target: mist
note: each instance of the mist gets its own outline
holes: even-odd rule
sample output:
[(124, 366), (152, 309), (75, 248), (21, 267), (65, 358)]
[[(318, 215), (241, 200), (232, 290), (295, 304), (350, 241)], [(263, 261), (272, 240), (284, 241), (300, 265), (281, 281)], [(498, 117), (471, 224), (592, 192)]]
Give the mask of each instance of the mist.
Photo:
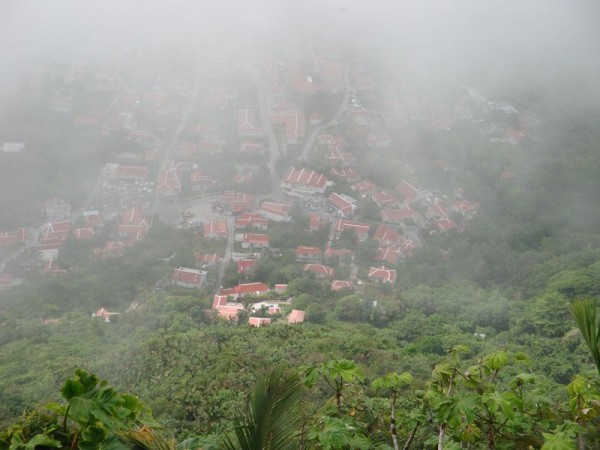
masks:
[(111, 1), (89, 1), (61, 0), (52, 2), (7, 0), (0, 5), (0, 55), (4, 69), (0, 78), (4, 93), (11, 90), (20, 77), (29, 75), (34, 68), (52, 58), (76, 58), (86, 60), (104, 57), (107, 52), (177, 50), (213, 51), (217, 48), (254, 46), (258, 52), (285, 42), (289, 34), (334, 34), (350, 45), (366, 43), (369, 52), (397, 57), (405, 67), (453, 81), (485, 80), (490, 87), (518, 81), (558, 87), (563, 80), (575, 79), (580, 89), (591, 89), (600, 71), (600, 59), (597, 49), (600, 33), (598, 25), (599, 5), (591, 1), (562, 2), (558, 1), (454, 1), (394, 2), (386, 1), (366, 2), (335, 0), (325, 2), (257, 1), (248, 2), (233, 0), (218, 2), (177, 0), (173, 2)]

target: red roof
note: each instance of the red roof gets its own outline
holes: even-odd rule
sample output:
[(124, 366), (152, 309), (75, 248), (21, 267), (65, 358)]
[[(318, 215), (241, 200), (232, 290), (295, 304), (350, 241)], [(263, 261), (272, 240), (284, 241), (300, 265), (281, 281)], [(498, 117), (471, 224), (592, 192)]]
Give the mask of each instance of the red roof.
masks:
[(349, 290), (353, 290), (354, 286), (352, 282), (348, 281), (340, 280), (334, 280), (331, 285), (331, 290), (335, 292), (346, 289)]
[(271, 318), (250, 317), (248, 319), (248, 323), (250, 326), (259, 327), (269, 325), (271, 324)]
[(373, 201), (381, 208), (390, 208), (398, 204), (398, 200), (393, 196), (389, 193), (385, 191), (381, 191), (373, 194), (372, 197)]
[(257, 111), (254, 109), (239, 109), (237, 114), (238, 132), (241, 135), (250, 135), (259, 136), (264, 134), (263, 128), (258, 125), (259, 120), (258, 119)]
[(198, 270), (188, 268), (180, 267), (173, 270), (171, 279), (174, 283), (178, 283), (192, 284), (200, 286), (204, 280), (205, 273)]
[(337, 219), (334, 225), (334, 231), (339, 233), (340, 231), (351, 229), (355, 231), (359, 239), (365, 239), (368, 235), (370, 224), (362, 222), (346, 219)]
[(361, 180), (351, 185), (351, 189), (361, 194), (371, 193), (376, 191), (378, 188), (375, 184), (370, 181), (366, 180)]
[(380, 245), (385, 246), (396, 243), (402, 238), (399, 232), (394, 229), (384, 224), (380, 224), (377, 228), (373, 238), (379, 241)]
[(195, 253), (194, 256), (196, 263), (209, 265), (213, 265), (218, 263), (220, 258), (219, 257), (216, 253), (207, 254), (205, 253)]
[(274, 291), (279, 293), (284, 292), (288, 289), (288, 284), (275, 284), (273, 289)]
[(329, 278), (333, 277), (335, 273), (334, 269), (328, 266), (320, 264), (305, 264), (302, 270), (315, 273), (318, 276), (325, 277), (329, 277)]
[(333, 168), (329, 171), (332, 177), (339, 181), (355, 181), (360, 179), (360, 175), (357, 169), (353, 167), (348, 167), (344, 168)]
[(296, 250), (296, 256), (300, 255), (309, 256), (307, 255), (320, 256), (321, 254), (321, 250), (319, 247), (299, 246), (298, 246)]
[(247, 273), (252, 272), (252, 269), (256, 266), (257, 262), (258, 261), (251, 259), (253, 260), (238, 260), (236, 263), (237, 269), (237, 273)]
[(204, 236), (215, 235), (221, 237), (226, 237), (228, 233), (227, 223), (224, 221), (212, 221), (204, 224)]
[(235, 224), (235, 229), (242, 229), (248, 227), (255, 227), (265, 229), (268, 227), (268, 220), (257, 214), (249, 213), (245, 213), (236, 219)]
[(116, 174), (118, 177), (125, 178), (146, 179), (149, 175), (149, 168), (145, 166), (141, 166), (125, 165), (119, 164), (116, 170)]
[(412, 203), (418, 199), (421, 195), (419, 190), (405, 180), (402, 180), (395, 189), (402, 194), (404, 203), (408, 205)]
[(398, 247), (386, 247), (379, 249), (375, 259), (377, 261), (385, 262), (392, 265), (396, 264), (402, 255), (401, 249)]
[(328, 219), (317, 214), (313, 212), (309, 213), (309, 230), (312, 231), (317, 230), (322, 227), (328, 224)]
[(256, 244), (263, 245), (268, 245), (269, 243), (269, 236), (265, 234), (249, 233), (248, 234), (244, 234), (243, 239), (243, 241), (252, 245)]
[(328, 202), (333, 206), (339, 210), (343, 215), (347, 216), (352, 214), (356, 208), (356, 204), (349, 200), (355, 200), (350, 197), (341, 195), (336, 193), (331, 193), (328, 198)]
[(225, 191), (221, 197), (221, 204), (225, 207), (229, 209), (233, 214), (241, 213), (251, 208), (253, 204), (253, 197), (243, 192)]
[(279, 203), (267, 201), (265, 201), (261, 204), (259, 212), (261, 211), (267, 213), (278, 215), (283, 217), (288, 216), (291, 209), (291, 205), (283, 203)]
[(301, 185), (322, 188), (326, 186), (328, 180), (325, 176), (314, 171), (309, 169), (296, 169), (293, 167), (288, 170), (288, 171), (284, 177), (283, 176), (282, 182), (294, 185)]
[(239, 295), (248, 294), (255, 294), (259, 295), (264, 293), (269, 292), (269, 287), (265, 283), (257, 282), (247, 283), (239, 285), (234, 288), (234, 292)]
[(396, 270), (387, 269), (383, 266), (378, 268), (376, 267), (371, 267), (369, 270), (368, 277), (371, 279), (375, 279), (382, 282), (387, 283), (394, 283), (396, 278)]
[(165, 170), (160, 172), (158, 177), (156, 189), (162, 196), (177, 195), (181, 190), (181, 183), (178, 174), (176, 170)]
[(304, 113), (295, 107), (294, 109), (284, 110), (276, 110), (271, 112), (271, 119), (274, 124), (283, 124), (285, 129), (286, 138), (288, 142), (297, 143), (304, 137), (305, 131), (305, 118)]
[(203, 174), (202, 170), (197, 170), (190, 173), (190, 181), (192, 185), (199, 186), (207, 188), (215, 185), (217, 181)]
[(78, 228), (73, 230), (74, 235), (76, 239), (80, 240), (81, 239), (91, 239), (95, 234), (95, 232), (93, 228)]

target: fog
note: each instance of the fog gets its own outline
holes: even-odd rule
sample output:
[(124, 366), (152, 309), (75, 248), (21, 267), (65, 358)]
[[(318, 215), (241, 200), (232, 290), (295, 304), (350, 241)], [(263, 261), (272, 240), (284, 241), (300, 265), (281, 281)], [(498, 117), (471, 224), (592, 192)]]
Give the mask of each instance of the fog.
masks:
[(117, 0), (93, 1), (60, 0), (49, 2), (25, 0), (5, 0), (0, 5), (0, 56), (3, 68), (0, 79), (3, 92), (11, 91), (20, 77), (27, 77), (35, 67), (51, 58), (72, 58), (94, 59), (112, 51), (196, 48), (200, 51), (230, 46), (276, 46), (289, 34), (335, 34), (351, 45), (363, 42), (371, 52), (396, 55), (409, 68), (416, 67), (453, 80), (485, 80), (489, 84), (499, 84), (521, 78), (528, 83), (560, 83), (564, 78), (578, 80), (579, 87), (592, 84), (599, 73), (600, 9), (595, 1), (487, 1), (465, 0), (452, 1), (430, 0), (417, 2), (380, 0), (372, 2), (344, 0), (314, 1), (248, 1), (228, 0), (220, 2), (176, 0), (172, 2)]

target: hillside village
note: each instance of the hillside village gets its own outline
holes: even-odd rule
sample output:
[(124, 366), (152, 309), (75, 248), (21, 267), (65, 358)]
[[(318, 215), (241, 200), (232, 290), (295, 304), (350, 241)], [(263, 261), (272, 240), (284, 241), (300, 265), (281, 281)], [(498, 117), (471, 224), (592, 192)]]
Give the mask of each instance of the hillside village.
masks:
[[(434, 235), (461, 233), (482, 207), (477, 194), (458, 183), (460, 169), (452, 159), (440, 159), (437, 153), (412, 155), (416, 131), (441, 137), (455, 129), (476, 131), (479, 139), (509, 150), (531, 134), (539, 121), (532, 112), (520, 111), (506, 101), (491, 101), (469, 86), (450, 104), (420, 98), (408, 81), (400, 88), (391, 81), (403, 77), (391, 59), (375, 69), (360, 52), (346, 49), (334, 34), (324, 35), (311, 48), (286, 39), (264, 54), (243, 47), (198, 55), (198, 61), (179, 68), (151, 66), (151, 61), (119, 54), (97, 61), (68, 61), (48, 67), (35, 76), (34, 88), (47, 91), (47, 114), (66, 123), (74, 132), (100, 136), (112, 142), (111, 160), (104, 162), (93, 188), (80, 205), (51, 194), (37, 203), (40, 224), (0, 231), (0, 244), (4, 258), (0, 272), (0, 289), (6, 289), (39, 277), (69, 277), (77, 268), (68, 263), (61, 265), (61, 251), (67, 242), (90, 242), (90, 258), (119, 258), (147, 237), (157, 221), (193, 234), (194, 265), (175, 267), (154, 283), (157, 290), (173, 287), (195, 290), (207, 289), (214, 294), (213, 313), (229, 321), (247, 320), (251, 326), (264, 326), (277, 319), (295, 323), (305, 321), (305, 311), (292, 308), (290, 300), (299, 294), (287, 283), (276, 283), (255, 271), (264, 259), (295, 261), (297, 277), (308, 277), (339, 293), (363, 292), (366, 286), (394, 286), (401, 281), (397, 268)], [(2, 157), (15, 159), (35, 150), (25, 141), (4, 143)], [(495, 183), (510, 183), (515, 171), (509, 162), (497, 170)], [(95, 316), (108, 321), (115, 315), (99, 304)], [(430, 175), (440, 175), (449, 182), (441, 187)]]

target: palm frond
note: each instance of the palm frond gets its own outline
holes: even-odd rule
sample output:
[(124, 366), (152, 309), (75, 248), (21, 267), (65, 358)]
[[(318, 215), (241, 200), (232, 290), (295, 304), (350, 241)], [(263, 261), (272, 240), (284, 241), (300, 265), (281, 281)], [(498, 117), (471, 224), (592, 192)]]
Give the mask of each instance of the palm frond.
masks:
[(228, 450), (291, 450), (297, 448), (296, 434), (300, 426), (300, 415), (298, 411), (298, 403), (302, 389), (302, 383), (297, 375), (284, 375), (283, 370), (277, 366), (269, 375), (258, 380), (247, 405), (244, 417), (235, 422), (235, 433), (236, 443), (230, 438), (226, 436), (224, 444)]
[(571, 303), (570, 308), (576, 323), (589, 349), (593, 360), (600, 375), (600, 324), (597, 320), (597, 308), (594, 299), (577, 299)]

